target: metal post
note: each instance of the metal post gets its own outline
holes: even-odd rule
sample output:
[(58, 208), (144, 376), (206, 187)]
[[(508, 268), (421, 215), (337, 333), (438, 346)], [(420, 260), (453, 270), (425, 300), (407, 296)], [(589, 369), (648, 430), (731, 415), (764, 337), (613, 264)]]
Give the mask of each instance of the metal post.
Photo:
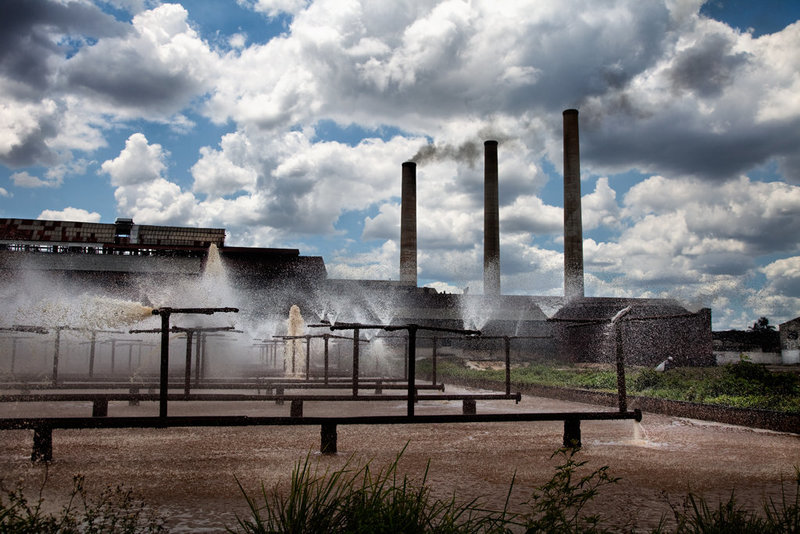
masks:
[(352, 390), (353, 396), (358, 396), (358, 386), (359, 364), (359, 356), (360, 328), (354, 328), (353, 358), (352, 385)]
[(563, 446), (566, 448), (579, 448), (582, 446), (581, 437), (580, 419), (576, 418), (566, 418), (564, 422)]
[(323, 337), (324, 341), (324, 383), (328, 385), (329, 375), (329, 335), (325, 334)]
[(511, 395), (511, 387), (510, 364), (510, 336), (504, 336), (505, 352), (505, 391), (506, 395)]
[(292, 399), (290, 406), (290, 417), (296, 417), (303, 418), (303, 399)]
[(32, 462), (48, 462), (52, 460), (52, 427), (43, 424), (35, 427), (34, 430), (33, 446), (31, 458)]
[(207, 359), (207, 336), (206, 332), (201, 334), (202, 341), (201, 348), (202, 346), (201, 365), (201, 378), (204, 379), (207, 377), (208, 362)]
[(201, 366), (200, 357), (201, 359), (201, 342), (202, 336), (198, 335), (196, 340), (195, 355), (195, 385), (198, 385), (200, 380)]
[(90, 341), (89, 367), (89, 378), (92, 378), (94, 374), (95, 352), (96, 348), (96, 331), (92, 331)]
[(437, 380), (437, 340), (436, 336), (432, 336), (432, 385), (436, 386)]
[(615, 326), (616, 361), (617, 371), (618, 398), (619, 410), (621, 413), (627, 411), (627, 403), (626, 382), (624, 360), (622, 329), (622, 325), (621, 321), (617, 321), (614, 326)]
[(192, 350), (192, 346), (193, 330), (187, 330), (186, 333), (187, 336), (186, 341), (185, 371), (184, 382), (184, 395), (188, 396), (190, 393), (191, 371)]
[(414, 408), (416, 393), (415, 382), (416, 366), (415, 368), (416, 346), (416, 339), (417, 325), (409, 325), (408, 330), (408, 384), (407, 415), (410, 417), (414, 416)]
[(57, 327), (56, 331), (54, 352), (53, 363), (52, 382), (53, 386), (58, 384), (58, 368), (59, 364), (60, 342), (60, 337), (61, 329)]
[(306, 342), (306, 380), (310, 380), (310, 342), (311, 336), (306, 334), (305, 338)]
[(19, 339), (20, 338), (14, 338), (12, 344), (12, 351), (11, 364), (10, 373), (13, 375), (15, 368), (16, 356), (17, 350), (17, 346)]
[(406, 340), (405, 352), (404, 363), (404, 373), (403, 378), (408, 381), (408, 337)]
[(296, 343), (294, 339), (290, 340), (292, 341), (289, 341), (291, 348), (291, 373), (293, 376), (296, 372)]
[(323, 423), (321, 426), (321, 443), (320, 452), (323, 454), (337, 454), (337, 428), (336, 424), (328, 423)]
[(161, 317), (161, 346), (160, 369), (160, 384), (159, 407), (159, 417), (163, 418), (167, 417), (168, 378), (169, 362), (169, 349), (170, 311), (162, 308), (159, 312)]

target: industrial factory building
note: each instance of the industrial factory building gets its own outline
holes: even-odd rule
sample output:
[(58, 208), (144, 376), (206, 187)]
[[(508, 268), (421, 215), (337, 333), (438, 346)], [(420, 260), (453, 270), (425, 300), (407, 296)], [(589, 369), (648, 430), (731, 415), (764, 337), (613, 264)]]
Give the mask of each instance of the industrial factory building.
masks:
[[(387, 324), (414, 324), (452, 328), (480, 328), (485, 336), (515, 338), (516, 353), (532, 359), (556, 357), (566, 361), (608, 361), (612, 346), (623, 346), (626, 361), (651, 366), (669, 358), (677, 365), (704, 365), (713, 363), (710, 309), (691, 313), (672, 300), (591, 298), (584, 296), (578, 121), (578, 110), (564, 111), (564, 297), (502, 295), (500, 273), (497, 141), (485, 142), (484, 247), (484, 295), (441, 294), (432, 289), (417, 287), (416, 163), (404, 162), (401, 168), (401, 220), (399, 281), (328, 280), (322, 257), (302, 256), (297, 249), (226, 247), (224, 229), (140, 225), (129, 219), (119, 219), (113, 224), (14, 219), (0, 219), (0, 283), (7, 283), (22, 271), (45, 271), (52, 277), (110, 288), (136, 300), (143, 280), (170, 284), (202, 275), (211, 249), (218, 249), (232, 287), (249, 294), (253, 313), (272, 313), (286, 318), (290, 305), (298, 304), (311, 321), (321, 320), (330, 302), (337, 302), (340, 321)], [(619, 320), (614, 336), (609, 335), (609, 325)], [(486, 316), (470, 318), (474, 310), (479, 310)]]

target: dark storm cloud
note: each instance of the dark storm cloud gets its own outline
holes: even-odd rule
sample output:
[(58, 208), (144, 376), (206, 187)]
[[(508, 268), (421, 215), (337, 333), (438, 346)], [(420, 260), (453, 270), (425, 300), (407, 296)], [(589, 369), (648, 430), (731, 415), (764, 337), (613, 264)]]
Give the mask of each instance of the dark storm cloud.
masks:
[(19, 143), (12, 146), (8, 152), (0, 154), (0, 162), (11, 168), (20, 168), (38, 164), (47, 165), (55, 164), (57, 159), (56, 155), (46, 143), (47, 139), (54, 137), (58, 132), (57, 118), (52, 117), (39, 119), (36, 128), (29, 132)]
[(661, 113), (658, 117), (651, 120), (630, 121), (625, 124), (617, 124), (613, 127), (594, 130), (581, 137), (581, 154), (589, 165), (636, 167), (651, 172), (693, 176), (718, 181), (734, 178), (743, 173), (774, 158), (791, 158), (800, 144), (800, 119), (764, 122), (721, 133), (701, 129), (704, 125), (696, 115)]
[(736, 70), (747, 64), (751, 55), (743, 52), (732, 54), (733, 42), (724, 36), (716, 34), (706, 36), (704, 40), (696, 45), (681, 52), (676, 58), (674, 64), (667, 74), (675, 91), (688, 90), (704, 97), (718, 96), (732, 81)]
[(113, 60), (107, 58), (108, 64), (99, 64), (95, 59), (87, 57), (71, 63), (66, 79), (70, 87), (88, 90), (96, 96), (100, 96), (116, 106), (147, 108), (168, 114), (185, 104), (190, 95), (195, 94), (197, 83), (181, 72), (173, 73), (163, 70), (140, 68), (141, 59), (137, 57), (130, 58), (131, 62), (126, 62), (124, 57)]
[(0, 74), (38, 90), (44, 89), (48, 84), (48, 78), (52, 70), (49, 62), (54, 56), (67, 54), (70, 50), (65, 50), (66, 45), (55, 41), (53, 35), (79, 35), (89, 37), (121, 35), (128, 31), (126, 25), (117, 21), (111, 16), (104, 13), (96, 6), (74, 2), (65, 4), (48, 0), (3, 0), (0, 6)]

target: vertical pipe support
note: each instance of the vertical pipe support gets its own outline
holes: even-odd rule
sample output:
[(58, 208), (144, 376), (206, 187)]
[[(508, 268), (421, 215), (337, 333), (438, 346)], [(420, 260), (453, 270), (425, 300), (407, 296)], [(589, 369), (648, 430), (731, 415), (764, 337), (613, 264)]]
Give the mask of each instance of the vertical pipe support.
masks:
[(407, 393), (407, 414), (410, 418), (414, 416), (414, 406), (416, 399), (416, 387), (415, 383), (416, 369), (416, 341), (417, 325), (408, 325), (408, 377), (407, 382), (408, 386)]
[(476, 399), (462, 399), (462, 415), (476, 415)]
[(306, 346), (306, 357), (305, 361), (306, 369), (306, 380), (310, 380), (310, 348), (311, 338), (310, 334), (305, 336)]
[(353, 349), (352, 390), (352, 394), (354, 397), (358, 396), (359, 384), (358, 385), (359, 377), (359, 357), (360, 329), (355, 327), (353, 335)]
[(329, 377), (329, 337), (328, 333), (323, 335), (324, 343), (324, 384), (328, 385)]
[(168, 389), (169, 353), (169, 347), (170, 311), (166, 309), (163, 309), (154, 311), (161, 316), (161, 343), (160, 366), (159, 414), (159, 417), (166, 418), (168, 409), (167, 405)]
[(510, 353), (510, 336), (504, 336), (505, 356), (505, 391), (506, 395), (510, 395), (511, 393)]
[(568, 418), (564, 420), (563, 448), (579, 448), (582, 446), (581, 441), (581, 427), (580, 429), (581, 421), (577, 418)]
[(56, 328), (56, 332), (54, 346), (53, 366), (52, 377), (52, 384), (57, 386), (58, 382), (58, 374), (60, 351), (60, 340), (61, 328)]
[(34, 427), (33, 445), (31, 457), (31, 462), (50, 462), (52, 459), (52, 427), (46, 424), (41, 424)]
[(292, 399), (290, 406), (290, 417), (297, 418), (303, 418), (303, 399)]
[(184, 385), (184, 395), (188, 397), (190, 395), (191, 379), (192, 351), (192, 345), (194, 330), (186, 330), (186, 347), (185, 362)]
[(337, 454), (337, 425), (333, 423), (322, 423), (321, 428), (321, 441), (320, 452), (323, 454)]
[(624, 360), (624, 353), (622, 329), (622, 322), (618, 321), (614, 324), (615, 328), (615, 345), (616, 361), (617, 379), (619, 412), (623, 413), (627, 411), (627, 401), (626, 380)]
[(92, 378), (94, 375), (95, 353), (96, 349), (96, 331), (93, 330), (91, 333), (90, 342), (89, 367), (89, 378)]
[(436, 336), (432, 336), (432, 385), (436, 386), (437, 382), (437, 340)]

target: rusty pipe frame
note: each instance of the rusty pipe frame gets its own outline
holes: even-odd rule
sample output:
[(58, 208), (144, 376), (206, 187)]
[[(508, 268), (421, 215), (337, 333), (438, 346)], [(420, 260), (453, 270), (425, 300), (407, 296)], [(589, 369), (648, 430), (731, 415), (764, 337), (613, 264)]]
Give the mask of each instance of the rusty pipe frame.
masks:
[[(331, 325), (330, 330), (353, 330), (356, 338), (360, 329), (380, 329), (386, 331), (393, 331), (406, 330), (408, 334), (408, 393), (407, 416), (414, 417), (414, 406), (416, 398), (415, 376), (416, 368), (416, 335), (418, 330), (440, 332), (460, 333), (465, 335), (480, 336), (481, 332), (477, 330), (454, 329), (450, 328), (422, 326), (417, 324), (393, 325), (386, 325), (351, 323)], [(357, 394), (357, 379), (358, 343), (354, 341), (354, 394)]]
[(166, 418), (168, 411), (167, 402), (168, 386), (169, 350), (170, 316), (173, 314), (199, 314), (210, 315), (216, 313), (238, 313), (239, 309), (231, 307), (219, 308), (180, 308), (163, 307), (152, 309), (152, 315), (159, 315), (161, 318), (161, 344), (160, 375), (159, 418)]

